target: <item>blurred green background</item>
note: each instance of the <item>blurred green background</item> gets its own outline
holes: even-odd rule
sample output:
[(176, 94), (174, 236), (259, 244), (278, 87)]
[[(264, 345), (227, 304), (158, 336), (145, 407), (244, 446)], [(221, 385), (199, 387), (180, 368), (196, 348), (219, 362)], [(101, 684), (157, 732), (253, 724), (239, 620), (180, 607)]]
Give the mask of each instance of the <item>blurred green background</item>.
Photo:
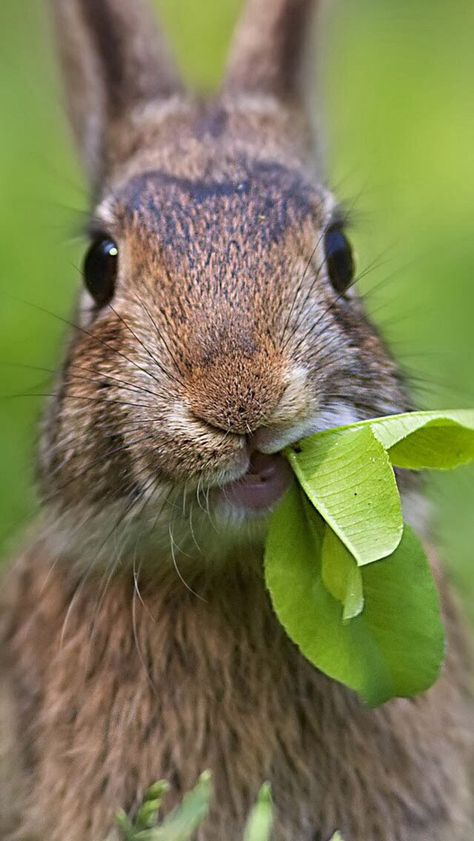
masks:
[[(353, 233), (368, 306), (412, 378), (416, 396), (421, 407), (474, 406), (473, 324), (474, 292), (474, 4), (467, 0), (335, 0), (328, 7), (319, 55), (318, 110), (323, 125), (322, 146), (328, 182), (353, 211)], [(35, 503), (32, 488), (33, 446), (41, 398), (27, 394), (49, 391), (48, 370), (55, 364), (65, 329), (64, 323), (48, 311), (67, 318), (78, 283), (87, 195), (71, 150), (63, 117), (44, 1), (2, 0), (0, 10), (0, 557), (10, 554)], [(162, 0), (156, 2), (188, 77), (207, 90), (216, 84), (240, 1), (236, 0)], [(434, 527), (474, 619), (474, 472), (469, 469), (430, 480), (430, 493), (435, 505)]]

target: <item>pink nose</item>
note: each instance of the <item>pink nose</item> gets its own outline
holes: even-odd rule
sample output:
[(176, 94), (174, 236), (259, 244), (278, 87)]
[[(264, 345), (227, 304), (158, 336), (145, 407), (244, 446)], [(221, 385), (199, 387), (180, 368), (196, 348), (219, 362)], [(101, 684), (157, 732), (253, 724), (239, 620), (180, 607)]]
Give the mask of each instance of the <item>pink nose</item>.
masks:
[(272, 508), (281, 498), (289, 487), (292, 481), (292, 472), (287, 460), (280, 455), (266, 455), (255, 451), (251, 456), (249, 470), (242, 478), (225, 486), (222, 490), (222, 494), (227, 501), (237, 507), (251, 511), (261, 511)]

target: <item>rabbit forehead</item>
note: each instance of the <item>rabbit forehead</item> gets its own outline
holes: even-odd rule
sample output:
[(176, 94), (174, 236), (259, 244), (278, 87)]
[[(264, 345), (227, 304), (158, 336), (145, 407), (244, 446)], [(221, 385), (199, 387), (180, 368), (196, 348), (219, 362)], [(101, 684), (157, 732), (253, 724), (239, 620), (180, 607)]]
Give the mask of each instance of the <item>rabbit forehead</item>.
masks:
[(196, 256), (230, 246), (234, 250), (246, 251), (250, 248), (269, 248), (285, 241), (289, 232), (301, 238), (307, 230), (313, 231), (324, 226), (327, 215), (327, 206), (323, 192), (312, 184), (304, 173), (287, 168), (278, 162), (233, 161), (228, 171), (217, 176), (211, 171), (208, 176), (193, 178), (179, 176), (160, 170), (151, 171), (134, 177), (117, 192), (109, 206), (113, 214), (127, 229), (131, 226), (146, 236), (155, 237), (160, 248), (172, 256), (174, 262), (183, 258), (192, 263)]

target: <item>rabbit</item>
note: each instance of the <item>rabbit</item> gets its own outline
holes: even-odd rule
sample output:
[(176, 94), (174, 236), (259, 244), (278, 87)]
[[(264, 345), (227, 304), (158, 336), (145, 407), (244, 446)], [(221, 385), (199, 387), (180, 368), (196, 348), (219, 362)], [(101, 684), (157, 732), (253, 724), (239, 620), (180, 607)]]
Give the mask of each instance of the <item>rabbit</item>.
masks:
[[(427, 543), (441, 592), (449, 646), (442, 676), (432, 689), (416, 699), (397, 699), (370, 710), (351, 691), (317, 671), (286, 636), (274, 613), (263, 579), (263, 551), (270, 515), (293, 481), (282, 448), (319, 430), (412, 408), (404, 379), (354, 289), (355, 269), (344, 213), (321, 179), (306, 68), (318, 10), (316, 0), (246, 0), (221, 86), (214, 98), (203, 99), (187, 91), (145, 0), (50, 0), (65, 80), (67, 110), (91, 192), (90, 240), (84, 260), (84, 284), (72, 322), (66, 352), (42, 420), (37, 471), (42, 510), (3, 585), (0, 713), (2, 838), (20, 841), (102, 841), (116, 838), (115, 815), (121, 807), (133, 818), (147, 788), (162, 777), (171, 783), (164, 809), (171, 810), (206, 768), (212, 772), (214, 791), (209, 814), (195, 841), (241, 841), (246, 819), (263, 781), (271, 783), (275, 813), (271, 841), (328, 841), (337, 830), (348, 841), (466, 841), (472, 828), (472, 731), (469, 635), (435, 554)], [(422, 489), (410, 474), (400, 484), (407, 520), (426, 533)]]

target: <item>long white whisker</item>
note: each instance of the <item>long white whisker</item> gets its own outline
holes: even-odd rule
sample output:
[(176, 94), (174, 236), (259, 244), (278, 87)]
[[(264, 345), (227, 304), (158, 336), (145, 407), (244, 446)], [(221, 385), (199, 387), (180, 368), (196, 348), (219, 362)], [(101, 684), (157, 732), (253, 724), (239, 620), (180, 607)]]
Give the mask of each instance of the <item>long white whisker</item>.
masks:
[(178, 545), (175, 542), (172, 529), (172, 525), (170, 522), (169, 527), (169, 531), (171, 554), (174, 567), (177, 574), (180, 580), (189, 592), (191, 593), (203, 602), (207, 601), (203, 597), (192, 588), (186, 581), (182, 575), (179, 569), (176, 558), (175, 549), (182, 551)]

